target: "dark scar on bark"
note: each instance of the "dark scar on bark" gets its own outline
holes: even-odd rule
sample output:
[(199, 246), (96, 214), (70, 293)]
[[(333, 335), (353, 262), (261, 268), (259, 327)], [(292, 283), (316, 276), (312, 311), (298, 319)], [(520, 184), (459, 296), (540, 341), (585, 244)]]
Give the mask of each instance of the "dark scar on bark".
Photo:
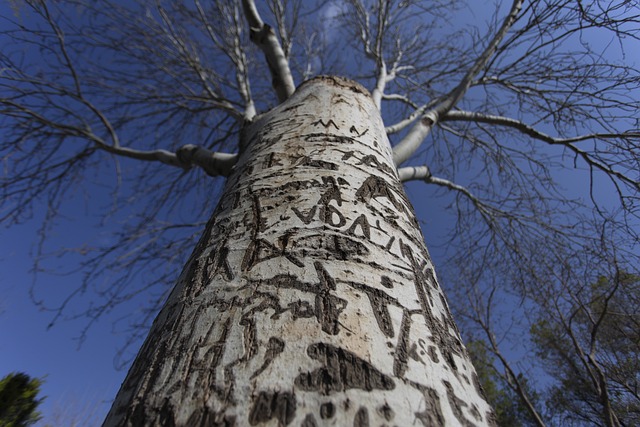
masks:
[[(449, 329), (455, 329), (455, 325), (450, 316), (445, 316), (442, 322), (434, 316), (430, 302), (431, 298), (431, 291), (428, 283), (427, 274), (423, 271), (424, 263), (420, 264), (414, 255), (410, 246), (401, 243), (401, 252), (404, 257), (408, 259), (414, 274), (414, 283), (425, 322), (432, 334), (432, 339), (436, 344), (440, 351), (445, 361), (452, 370), (457, 376), (458, 368), (453, 355), (462, 355), (463, 349), (462, 344), (459, 339), (450, 333)], [(442, 303), (444, 307), (447, 307), (446, 302), (443, 298)]]
[(377, 408), (377, 412), (387, 421), (391, 421), (394, 417), (395, 415), (393, 410), (387, 402), (386, 401), (383, 405)]
[(296, 320), (300, 318), (309, 318), (315, 316), (315, 310), (308, 301), (299, 300), (288, 304), (288, 308), (291, 312), (293, 320)]
[(338, 170), (338, 165), (334, 163), (311, 158), (307, 156), (303, 156), (298, 166), (304, 166), (322, 169), (331, 170)]
[(354, 156), (354, 151), (348, 151), (346, 152), (345, 152), (341, 159), (342, 160), (344, 161), (347, 160), (353, 156)]
[(452, 385), (447, 381), (442, 380), (443, 384), (444, 384), (447, 391), (447, 397), (449, 401), (450, 407), (452, 408), (454, 415), (459, 422), (461, 426), (468, 427), (475, 427), (475, 424), (466, 418), (463, 413), (463, 408), (469, 405), (461, 399), (456, 396)]
[(404, 377), (407, 367), (409, 352), (408, 354), (409, 335), (411, 324), (410, 315), (406, 309), (404, 310), (400, 328), (398, 342), (396, 346), (393, 367), (394, 375), (399, 378)]
[(351, 132), (349, 133), (353, 133), (357, 134), (358, 137), (364, 136), (367, 133), (369, 129), (368, 128), (366, 129), (361, 133), (359, 132), (355, 126), (351, 126), (351, 127), (349, 131)]
[(306, 225), (310, 224), (311, 220), (312, 222), (317, 208), (317, 206), (314, 206), (305, 214), (300, 211), (295, 207), (292, 207), (292, 210), (297, 217)]
[(225, 281), (230, 281), (234, 279), (234, 275), (231, 267), (229, 263), (228, 258), (229, 249), (227, 245), (227, 240), (224, 240), (217, 251), (212, 262), (213, 266), (213, 270), (210, 274), (210, 278), (216, 274), (220, 273)]
[(326, 176), (322, 176), (322, 180), (325, 187), (328, 187), (319, 200), (318, 204), (327, 206), (332, 200), (335, 201), (338, 206), (342, 205), (342, 201), (341, 193), (339, 187), (336, 182), (335, 178)]
[(383, 292), (374, 288), (369, 288), (365, 290), (369, 299), (371, 307), (378, 325), (384, 335), (390, 338), (394, 336), (393, 324), (391, 318), (388, 308), (388, 303), (382, 294), (387, 295)]
[(216, 383), (216, 368), (220, 365), (226, 346), (232, 319), (229, 317), (222, 326), (219, 338), (215, 339), (211, 336), (216, 328), (212, 324), (207, 333), (205, 338), (206, 342), (210, 342), (214, 341), (214, 344), (210, 346), (204, 355), (198, 360), (193, 362), (193, 366), (197, 368), (200, 373), (196, 378), (195, 388), (199, 390), (213, 390), (216, 395), (221, 396), (223, 391)]
[(268, 342), (266, 352), (265, 350), (264, 362), (261, 367), (252, 374), (250, 378), (252, 379), (256, 377), (264, 371), (268, 367), (278, 354), (282, 352), (285, 346), (285, 342), (276, 337), (270, 337)]
[(355, 229), (359, 226), (363, 233), (364, 237), (370, 240), (370, 225), (365, 214), (362, 214), (355, 220), (347, 231), (350, 234), (355, 236)]
[(320, 417), (323, 419), (329, 419), (333, 417), (335, 415), (336, 411), (335, 405), (331, 402), (326, 402), (321, 405), (320, 410)]
[(244, 361), (251, 360), (258, 350), (258, 346), (256, 340), (256, 328), (255, 319), (251, 317), (243, 317), (239, 323), (242, 326), (244, 326), (243, 331), (243, 340), (244, 352), (241, 358)]
[(393, 243), (395, 240), (395, 236), (392, 236), (388, 242), (387, 243), (385, 247), (386, 250), (390, 250), (391, 246), (392, 248)]
[(246, 249), (245, 254), (241, 263), (241, 267), (242, 271), (250, 271), (256, 264), (278, 257), (283, 256), (295, 265), (299, 267), (303, 267), (304, 263), (294, 255), (287, 252), (285, 250), (274, 245), (264, 239), (257, 239), (251, 241)]
[(297, 239), (295, 249), (292, 248), (290, 253), (300, 258), (319, 258), (329, 260), (346, 260), (368, 255), (370, 252), (367, 246), (357, 239), (351, 238), (343, 235), (323, 233), (325, 234), (314, 234), (305, 236)]
[(347, 305), (347, 301), (338, 297), (328, 294), (321, 293), (316, 295), (315, 302), (315, 309), (316, 317), (323, 331), (331, 335), (337, 335), (339, 332), (339, 323), (338, 319), (340, 314)]
[(400, 212), (404, 212), (404, 206), (395, 196), (388, 183), (383, 179), (375, 175), (371, 175), (365, 180), (356, 192), (356, 198), (360, 201), (369, 204), (370, 200), (383, 197), (387, 198), (394, 207)]
[(258, 289), (265, 285), (274, 286), (278, 288), (289, 289), (297, 289), (304, 292), (315, 294), (314, 305), (313, 310), (310, 306), (308, 302), (304, 301), (293, 302), (288, 305), (288, 309), (291, 310), (294, 320), (298, 318), (306, 318), (315, 316), (323, 331), (331, 335), (335, 335), (339, 333), (339, 317), (342, 312), (347, 306), (347, 301), (332, 294), (331, 291), (336, 290), (336, 285), (335, 281), (325, 269), (320, 262), (313, 263), (319, 279), (318, 283), (303, 282), (293, 275), (278, 275), (266, 280), (250, 281), (251, 286), (255, 286)]
[(422, 423), (424, 427), (445, 427), (445, 421), (441, 406), (440, 399), (437, 393), (434, 389), (414, 383), (411, 384), (423, 393), (425, 408), (423, 411), (414, 413), (417, 419)]
[[(215, 412), (208, 408), (199, 408), (194, 411), (184, 425), (187, 427), (198, 427), (202, 426), (221, 427), (236, 427), (236, 416), (234, 415), (225, 414), (223, 411)], [(165, 420), (161, 420), (159, 425), (166, 426), (170, 426), (174, 424), (168, 424)]]
[(359, 143), (359, 141), (351, 137), (346, 136), (342, 135), (337, 135), (325, 133), (311, 133), (304, 135), (304, 140), (307, 142), (338, 143), (343, 144), (348, 144)]
[(400, 302), (394, 297), (387, 294), (384, 290), (361, 283), (349, 281), (344, 281), (344, 283), (367, 294), (374, 315), (380, 329), (387, 337), (391, 338), (394, 336), (393, 323), (389, 312), (388, 305), (390, 304), (397, 307), (401, 306)]
[(430, 358), (434, 361), (432, 362), (437, 363), (439, 362), (439, 358), (435, 346), (429, 346), (428, 351)]
[(272, 152), (266, 157), (264, 162), (263, 165), (264, 168), (270, 168), (274, 166), (283, 166), (281, 159), (277, 158), (275, 153)]
[(364, 407), (360, 407), (357, 412), (354, 418), (353, 427), (370, 427), (368, 412), (366, 408)]
[(335, 335), (339, 333), (339, 315), (347, 305), (347, 301), (341, 298), (334, 296), (329, 292), (336, 289), (336, 285), (335, 281), (324, 268), (321, 263), (316, 261), (314, 264), (319, 280), (319, 284), (315, 299), (315, 311), (316, 317), (321, 326), (322, 330), (328, 334)]
[(387, 164), (379, 162), (376, 156), (372, 155), (367, 155), (362, 157), (357, 165), (363, 165), (377, 169), (386, 173), (391, 173), (392, 170)]
[(368, 391), (376, 390), (391, 390), (395, 388), (393, 380), (388, 376), (382, 373), (372, 365), (351, 352), (327, 343), (316, 343), (307, 347), (307, 353), (311, 358), (320, 362), (323, 366), (313, 371), (299, 374), (295, 381), (295, 385), (300, 389), (306, 391), (317, 391), (327, 395), (333, 393), (353, 389), (360, 389)]
[(475, 421), (482, 421), (482, 416), (479, 411), (478, 407), (474, 404), (471, 404), (470, 408), (470, 412), (472, 416), (477, 420)]
[(317, 423), (313, 414), (309, 413), (302, 422), (300, 426), (301, 427), (318, 427)]
[(258, 395), (254, 396), (249, 415), (249, 425), (255, 425), (266, 422), (272, 419), (277, 419), (280, 425), (289, 425), (295, 416), (296, 406), (296, 399), (294, 393), (286, 392), (260, 391)]
[[(331, 205), (320, 206), (320, 212), (319, 216), (324, 223), (329, 225), (333, 227), (340, 228), (346, 224), (346, 220), (343, 214), (335, 207)], [(334, 217), (336, 217), (338, 221), (334, 221)]]
[(394, 287), (393, 284), (392, 280), (387, 276), (384, 276), (384, 274), (381, 278), (381, 285), (388, 289), (392, 289)]

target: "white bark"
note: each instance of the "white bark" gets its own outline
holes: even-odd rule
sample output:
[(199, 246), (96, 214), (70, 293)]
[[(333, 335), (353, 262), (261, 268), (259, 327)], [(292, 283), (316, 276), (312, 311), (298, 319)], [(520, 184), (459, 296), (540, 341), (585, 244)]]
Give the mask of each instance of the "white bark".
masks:
[(255, 4), (254, 0), (242, 0), (243, 8), (250, 27), (251, 39), (263, 52), (272, 78), (272, 84), (280, 102), (284, 102), (295, 90), (295, 86), (289, 65), (288, 59), (273, 29), (267, 24), (262, 21)]
[(177, 425), (413, 426), (489, 425), (494, 422), (439, 286), (412, 209), (399, 182), (379, 111), (364, 88), (352, 81), (324, 77), (305, 82), (293, 96), (244, 130), (245, 148), (227, 184), (225, 193), (180, 279), (155, 322), (104, 423), (108, 426)]

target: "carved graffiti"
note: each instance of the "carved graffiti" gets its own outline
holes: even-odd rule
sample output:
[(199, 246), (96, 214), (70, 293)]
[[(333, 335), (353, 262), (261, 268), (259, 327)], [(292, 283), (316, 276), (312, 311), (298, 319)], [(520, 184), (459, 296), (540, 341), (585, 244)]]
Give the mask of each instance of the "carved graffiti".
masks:
[(368, 128), (364, 129), (361, 133), (355, 126), (352, 125), (349, 130), (350, 133), (353, 133), (360, 137), (364, 136), (369, 130)]
[(252, 374), (251, 378), (254, 378), (264, 371), (271, 363), (275, 357), (283, 351), (285, 344), (282, 340), (276, 337), (270, 337), (268, 342), (266, 351), (265, 352), (264, 361), (261, 367)]
[(292, 207), (292, 210), (299, 219), (306, 225), (310, 224), (316, 212), (317, 206), (314, 206), (306, 213), (301, 212), (297, 207)]
[(393, 380), (373, 366), (353, 353), (327, 343), (317, 343), (310, 345), (307, 349), (307, 353), (311, 358), (320, 362), (322, 367), (310, 372), (302, 373), (295, 380), (296, 386), (305, 391), (320, 391), (325, 394), (352, 389), (377, 390), (392, 390), (395, 386)]
[(332, 119), (329, 119), (326, 123), (324, 120), (320, 119), (312, 123), (312, 125), (317, 126), (322, 126), (325, 128), (332, 126), (337, 130), (339, 130), (339, 128)]
[(289, 425), (295, 416), (296, 408), (296, 400), (294, 394), (287, 392), (282, 392), (260, 391), (254, 399), (249, 415), (249, 424), (254, 425), (268, 421), (275, 418), (282, 425)]
[(241, 267), (243, 271), (251, 270), (257, 264), (271, 259), (277, 257), (283, 256), (295, 265), (300, 267), (304, 266), (303, 261), (291, 254), (263, 239), (257, 239), (254, 241), (250, 242), (245, 254), (245, 256), (242, 261)]
[[(193, 412), (175, 423), (192, 422), (201, 425), (298, 425), (312, 427), (326, 424), (362, 426), (407, 425), (443, 426), (445, 416), (454, 416), (460, 424), (481, 423), (489, 408), (462, 401), (462, 395), (478, 393), (477, 378), (466, 366), (466, 356), (440, 289), (411, 207), (398, 181), (380, 117), (361, 119), (337, 112), (337, 108), (351, 108), (356, 115), (378, 113), (374, 106), (363, 107), (351, 97), (361, 89), (335, 96), (335, 104), (317, 109), (321, 115), (304, 110), (306, 103), (319, 103), (328, 98), (320, 93), (299, 91), (275, 110), (287, 113), (271, 117), (269, 112), (244, 130), (240, 160), (175, 293), (154, 327), (162, 332), (143, 346), (144, 358), (155, 364), (148, 375), (135, 366), (125, 387), (132, 393), (139, 389), (149, 398), (164, 380), (177, 396), (184, 384), (196, 384), (198, 393), (180, 399), (197, 399), (212, 408)], [(144, 386), (136, 388), (136, 380), (146, 374)], [(458, 385), (469, 382), (464, 394), (458, 392)], [(170, 403), (166, 413), (176, 410), (178, 403)], [(408, 407), (397, 408), (398, 402), (406, 400)], [(368, 397), (362, 401), (356, 397), (364, 392)], [(229, 407), (231, 415), (217, 411)]]
[(401, 212), (404, 212), (404, 206), (397, 199), (394, 195), (394, 193), (390, 188), (388, 183), (383, 179), (374, 175), (370, 175), (363, 183), (356, 193), (356, 198), (364, 203), (368, 203), (370, 200), (380, 198), (385, 198), (389, 200), (393, 206)]

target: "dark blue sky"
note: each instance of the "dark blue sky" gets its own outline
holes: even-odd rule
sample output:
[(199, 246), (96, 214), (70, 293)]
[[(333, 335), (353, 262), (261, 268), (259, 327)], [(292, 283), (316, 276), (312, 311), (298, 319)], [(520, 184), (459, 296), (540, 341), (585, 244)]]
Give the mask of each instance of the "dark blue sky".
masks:
[[(44, 378), (43, 395), (47, 397), (42, 406), (46, 421), (56, 413), (84, 414), (101, 423), (127, 371), (114, 369), (114, 358), (128, 337), (121, 332), (114, 335), (112, 322), (144, 304), (144, 300), (133, 301), (125, 307), (119, 307), (106, 318), (95, 323), (80, 347), (77, 338), (87, 323), (86, 318), (58, 322), (53, 328), (47, 328), (53, 317), (53, 313), (38, 311), (29, 294), (33, 278), (29, 272), (33, 265), (32, 259), (44, 206), (36, 206), (33, 220), (20, 226), (0, 230), (0, 375), (15, 371), (22, 371), (32, 376)], [(109, 202), (110, 192), (103, 188), (89, 184), (85, 188), (91, 197), (78, 194), (65, 209), (70, 221), (63, 222), (48, 241), (48, 247), (67, 246), (108, 238), (111, 229), (95, 227), (100, 208)], [(437, 269), (441, 254), (438, 248), (452, 225), (452, 217), (445, 208), (451, 199), (433, 196), (434, 190), (424, 190), (421, 183), (412, 183), (407, 190), (423, 226), (423, 231)], [(78, 286), (81, 275), (59, 276), (39, 274), (36, 298), (41, 298), (50, 303), (56, 301)], [(588, 197), (588, 175), (580, 164), (577, 170), (569, 170), (558, 176), (568, 194), (584, 198)], [(600, 180), (594, 190), (604, 204), (615, 203), (615, 195), (605, 180)], [(640, 45), (630, 43), (626, 54), (640, 58)], [(461, 14), (466, 19), (482, 22), (486, 19), (476, 16), (468, 9)], [(0, 16), (12, 13), (4, 1), (0, 6)], [(606, 40), (592, 40), (602, 50), (610, 42)], [(88, 304), (91, 297), (89, 293), (84, 300)]]

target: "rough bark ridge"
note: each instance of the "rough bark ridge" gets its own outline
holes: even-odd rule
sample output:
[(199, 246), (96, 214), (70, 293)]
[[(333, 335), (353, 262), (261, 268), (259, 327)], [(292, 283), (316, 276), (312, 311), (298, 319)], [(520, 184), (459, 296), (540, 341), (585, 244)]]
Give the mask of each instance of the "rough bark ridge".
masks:
[(398, 179), (380, 115), (367, 91), (355, 82), (327, 77), (307, 81), (286, 101), (246, 129), (243, 152), (218, 207), (175, 288), (153, 326), (108, 415), (105, 425), (256, 425), (424, 426), (492, 424), (492, 414), (484, 399), (437, 280), (418, 225)]

